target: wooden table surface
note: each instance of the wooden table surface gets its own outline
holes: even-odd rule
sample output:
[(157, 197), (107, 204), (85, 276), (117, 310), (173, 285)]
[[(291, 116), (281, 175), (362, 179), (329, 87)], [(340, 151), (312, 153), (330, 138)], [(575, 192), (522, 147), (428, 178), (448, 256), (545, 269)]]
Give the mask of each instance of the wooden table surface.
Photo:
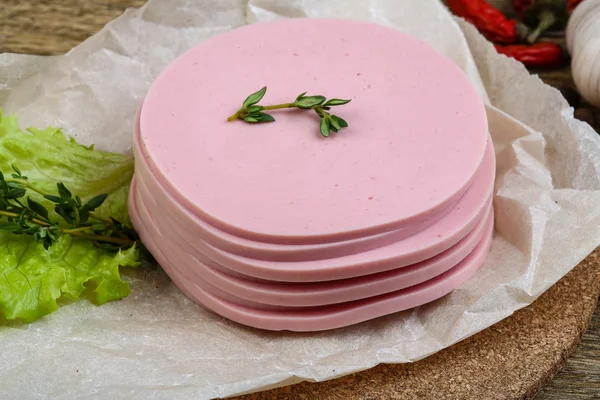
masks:
[[(10, 52), (47, 55), (64, 53), (100, 29), (105, 24), (122, 13), (125, 8), (142, 6), (145, 0), (0, 0), (0, 52)], [(600, 399), (600, 308), (597, 308), (590, 326), (576, 350), (567, 361), (564, 367), (549, 384), (545, 386), (536, 398), (540, 400), (561, 400)], [(570, 71), (566, 68), (562, 70), (539, 73), (541, 78), (548, 83), (555, 86), (571, 83)], [(596, 280), (599, 275), (594, 271), (591, 276)], [(568, 285), (568, 280), (560, 284)], [(574, 270), (570, 275), (578, 272)]]

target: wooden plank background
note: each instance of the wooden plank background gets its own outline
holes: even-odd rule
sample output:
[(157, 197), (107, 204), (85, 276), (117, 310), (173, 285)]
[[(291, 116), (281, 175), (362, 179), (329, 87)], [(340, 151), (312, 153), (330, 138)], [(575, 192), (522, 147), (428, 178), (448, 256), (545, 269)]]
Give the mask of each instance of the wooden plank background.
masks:
[[(0, 0), (0, 52), (11, 52), (48, 55), (64, 53), (97, 31), (109, 21), (122, 13), (124, 9), (143, 5), (144, 0)], [(412, 398), (406, 388), (399, 386), (397, 376), (390, 381), (386, 376), (413, 371), (425, 371), (427, 362), (431, 365), (446, 357), (456, 357), (457, 352), (451, 349), (433, 357), (431, 361), (416, 363), (416, 368), (403, 369), (392, 366), (380, 366), (364, 374), (357, 374), (331, 383), (319, 384), (303, 384), (269, 394), (247, 396), (251, 398), (327, 398), (335, 392), (342, 398), (380, 399), (389, 398)], [(541, 400), (571, 400), (600, 399), (600, 309), (597, 309), (590, 326), (577, 349), (560, 372), (540, 393), (537, 398)], [(560, 302), (573, 287), (585, 283), (587, 292), (600, 286), (599, 261), (588, 262), (580, 265), (532, 306), (469, 340), (471, 348), (476, 350), (479, 342), (485, 347), (485, 340), (494, 341), (501, 335), (497, 331), (514, 331), (516, 338), (521, 325), (527, 323), (536, 309), (548, 308), (541, 318), (568, 320), (576, 331), (587, 324), (584, 311), (571, 310), (570, 319), (561, 313), (560, 307), (552, 309), (552, 303)], [(552, 343), (545, 343), (546, 340), (556, 340), (556, 347), (563, 349), (554, 362), (557, 369), (561, 364), (561, 357), (566, 357), (577, 340), (576, 334), (568, 343), (558, 344), (560, 336), (541, 335), (540, 351), (552, 351)], [(541, 78), (552, 85), (572, 84), (569, 68), (559, 70), (540, 73)], [(499, 398), (529, 398), (534, 392), (516, 389)], [(365, 385), (380, 386), (377, 390), (367, 390), (358, 386)], [(546, 329), (552, 329), (553, 321), (547, 321)], [(556, 329), (567, 329), (559, 324), (555, 324)], [(589, 311), (593, 301), (585, 303)], [(448, 398), (463, 398), (454, 396), (450, 393)], [(491, 344), (486, 345), (493, 352)], [(534, 343), (537, 337), (531, 336)]]

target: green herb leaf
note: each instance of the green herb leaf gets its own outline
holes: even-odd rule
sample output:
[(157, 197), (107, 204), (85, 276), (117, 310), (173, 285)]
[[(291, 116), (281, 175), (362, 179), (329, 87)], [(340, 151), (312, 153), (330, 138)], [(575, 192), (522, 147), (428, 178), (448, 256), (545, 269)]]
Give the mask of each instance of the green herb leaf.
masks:
[(327, 118), (323, 117), (320, 121), (320, 131), (322, 135), (322, 136), (327, 137), (330, 135), (330, 126)]
[(60, 197), (52, 195), (44, 195), (44, 198), (54, 203), (60, 204), (64, 202), (64, 200)]
[(67, 200), (71, 198), (72, 196), (72, 194), (66, 187), (62, 182), (58, 182), (57, 185), (58, 192), (61, 198)]
[(12, 177), (16, 179), (27, 179), (27, 177), (22, 176), (22, 174), (20, 170), (14, 165), (10, 166), (12, 167), (13, 171), (15, 171), (15, 174), (12, 174)]
[(89, 200), (86, 204), (87, 208), (91, 211), (93, 211), (101, 206), (107, 198), (108, 194), (104, 193), (99, 195), (98, 195)]
[(5, 196), (8, 199), (15, 199), (23, 197), (25, 195), (26, 191), (24, 188), (14, 188), (7, 192)]
[(73, 214), (68, 210), (66, 206), (62, 205), (57, 205), (54, 209), (55, 212), (61, 217), (70, 225), (74, 224), (75, 220), (75, 218)]
[(28, 205), (31, 210), (42, 217), (46, 219), (48, 219), (49, 215), (48, 210), (41, 204), (33, 200), (29, 197), (28, 196), (27, 201)]
[(264, 107), (255, 105), (250, 107), (245, 111), (249, 114), (253, 114), (259, 111), (263, 110)]
[(334, 98), (327, 101), (324, 105), (325, 106), (338, 106), (346, 104), (350, 102), (352, 100), (346, 100)]
[(243, 103), (243, 108), (247, 108), (257, 103), (263, 98), (266, 93), (267, 89), (266, 85), (265, 87), (264, 87), (258, 91), (248, 96)]
[(23, 184), (19, 182), (9, 181), (10, 182), (6, 182), (7, 186), (10, 188), (23, 188)]
[(258, 119), (252, 116), (246, 116), (245, 118), (244, 116), (244, 121), (252, 123), (256, 123), (259, 122)]
[(79, 209), (79, 211), (80, 225), (85, 224), (86, 224), (89, 218), (90, 209), (89, 208), (87, 204), (83, 206)]
[(317, 96), (312, 96), (302, 97), (296, 100), (293, 104), (297, 107), (303, 109), (310, 109), (323, 103), (326, 99), (324, 96), (316, 95)]
[(21, 219), (22, 225), (23, 228), (31, 229), (35, 231), (39, 230), (40, 227), (35, 223), (27, 219)]
[(295, 101), (297, 101), (301, 99), (307, 92), (304, 92), (299, 95), (297, 97)]
[(348, 127), (348, 123), (343, 119), (337, 116), (333, 115), (339, 124), (341, 128)]
[(332, 128), (335, 128), (335, 132), (336, 132), (341, 129), (341, 127), (338, 121), (336, 116), (332, 115), (329, 115), (330, 124)]
[(260, 113), (257, 118), (258, 122), (274, 122), (275, 120), (271, 115), (264, 113)]

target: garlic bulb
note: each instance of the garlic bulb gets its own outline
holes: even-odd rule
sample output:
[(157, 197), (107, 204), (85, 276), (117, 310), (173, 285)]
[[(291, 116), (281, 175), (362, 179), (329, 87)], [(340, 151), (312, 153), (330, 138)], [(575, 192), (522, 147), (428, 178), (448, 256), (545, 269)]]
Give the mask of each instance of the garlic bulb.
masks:
[(600, 107), (600, 0), (585, 0), (574, 11), (569, 20), (566, 33), (567, 45), (572, 57), (572, 73), (575, 84), (582, 97), (595, 106)]

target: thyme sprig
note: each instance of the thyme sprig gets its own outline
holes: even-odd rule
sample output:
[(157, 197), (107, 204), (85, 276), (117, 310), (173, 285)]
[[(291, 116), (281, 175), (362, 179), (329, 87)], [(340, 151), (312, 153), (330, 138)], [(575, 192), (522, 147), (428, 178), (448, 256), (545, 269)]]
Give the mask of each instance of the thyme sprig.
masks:
[(242, 120), (249, 123), (253, 123), (274, 122), (275, 120), (273, 116), (264, 112), (265, 111), (290, 108), (296, 108), (306, 110), (314, 110), (320, 118), (319, 129), (323, 137), (329, 137), (332, 131), (336, 133), (343, 128), (348, 127), (348, 123), (340, 117), (329, 113), (331, 107), (344, 105), (352, 101), (334, 98), (327, 101), (326, 96), (318, 95), (306, 96), (306, 92), (302, 93), (296, 97), (295, 102), (272, 105), (262, 106), (258, 104), (266, 94), (267, 88), (266, 86), (254, 93), (253, 93), (246, 98), (241, 108), (227, 119), (230, 122), (237, 120)]
[[(113, 218), (105, 218), (97, 215), (93, 212), (100, 207), (107, 198), (107, 194), (100, 194), (85, 202), (77, 195), (73, 195), (69, 189), (61, 182), (57, 182), (57, 194), (51, 194), (45, 193), (31, 184), (26, 176), (22, 174), (18, 167), (13, 165), (12, 179), (6, 179), (4, 174), (0, 171), (0, 218), (5, 216), (6, 222), (0, 222), (0, 231), (10, 232), (16, 234), (31, 235), (47, 249), (64, 234), (88, 240), (100, 247), (109, 250), (115, 250), (133, 245), (139, 240), (133, 228)], [(47, 208), (27, 195), (29, 190), (37, 193), (54, 204), (54, 212), (63, 220), (61, 224), (52, 218)]]

